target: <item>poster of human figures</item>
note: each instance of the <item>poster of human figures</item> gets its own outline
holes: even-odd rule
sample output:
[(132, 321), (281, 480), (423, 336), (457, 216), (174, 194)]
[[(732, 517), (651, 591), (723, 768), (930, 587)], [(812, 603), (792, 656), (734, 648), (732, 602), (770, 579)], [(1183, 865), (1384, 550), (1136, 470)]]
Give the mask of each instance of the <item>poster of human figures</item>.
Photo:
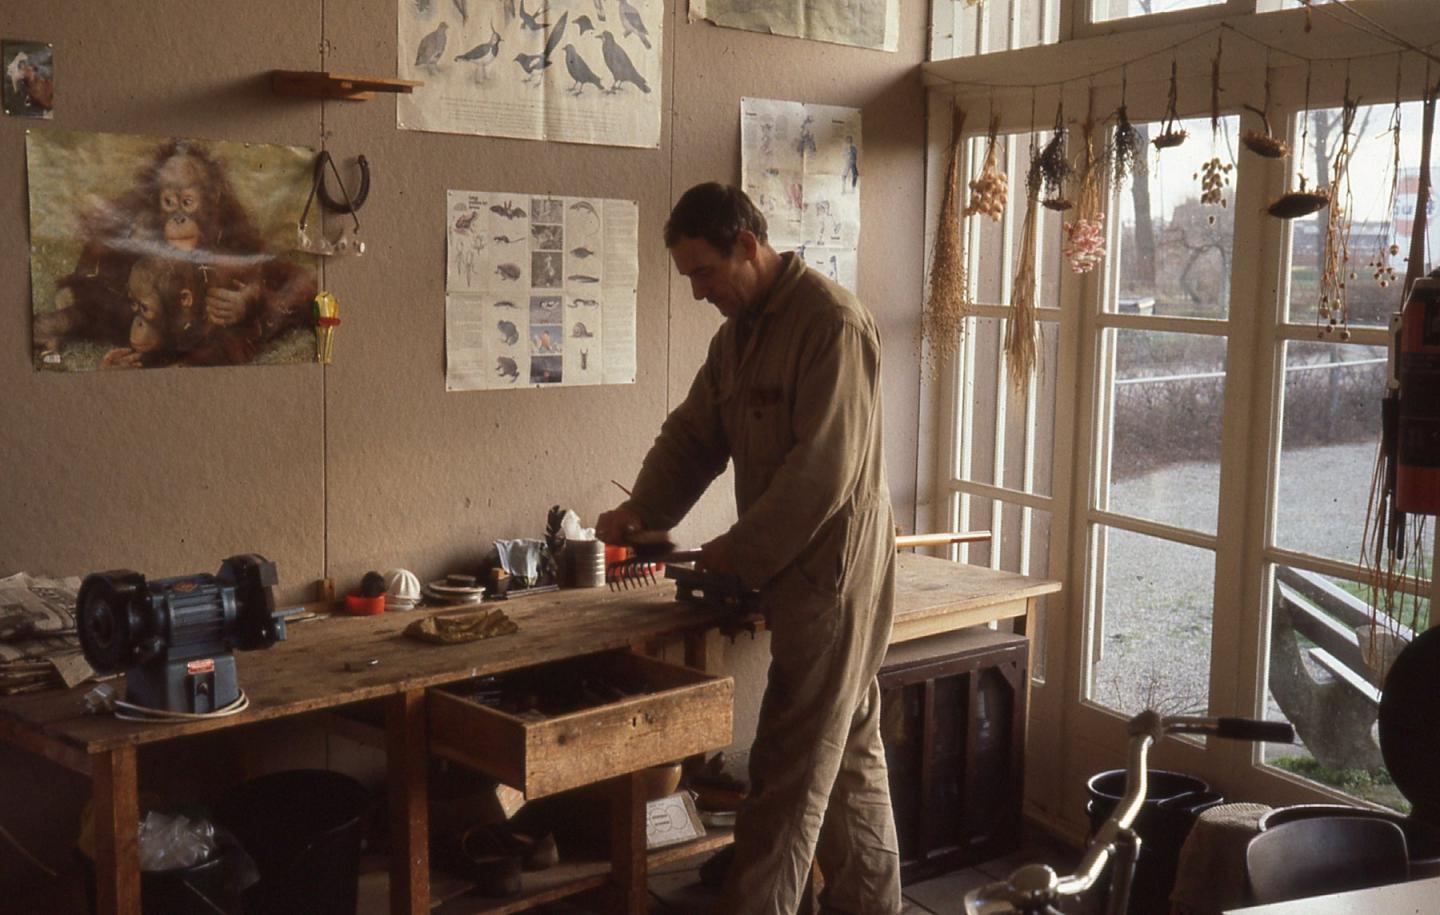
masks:
[(447, 296), (446, 313), (447, 391), (631, 383), (635, 380), (635, 321), (638, 274), (638, 207), (634, 201), (511, 193), (450, 190), (447, 195)]
[(295, 251), (299, 216), (311, 184), (315, 151), (306, 148), (190, 139), (46, 130), (27, 133), (33, 355), (36, 368), (62, 371), (307, 362), (317, 358), (311, 308), (316, 291), (315, 258)]
[(397, 97), (397, 125), (405, 129), (650, 148), (659, 147), (663, 0), (398, 0), (398, 77), (425, 82), (411, 94)]
[(808, 264), (852, 291), (856, 289), (857, 255), (860, 225), (861, 113), (859, 109), (763, 99), (741, 98), (742, 187), (766, 215), (771, 244), (779, 249), (795, 249)]

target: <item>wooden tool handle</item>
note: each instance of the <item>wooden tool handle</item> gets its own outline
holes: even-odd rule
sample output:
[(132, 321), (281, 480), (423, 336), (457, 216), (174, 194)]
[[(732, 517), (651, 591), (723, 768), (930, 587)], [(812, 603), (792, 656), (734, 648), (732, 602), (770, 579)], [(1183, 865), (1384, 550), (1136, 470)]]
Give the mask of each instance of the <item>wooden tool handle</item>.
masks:
[(917, 547), (947, 545), (957, 543), (965, 543), (988, 542), (992, 536), (991, 531), (959, 531), (901, 535), (896, 536), (896, 549), (903, 549)]

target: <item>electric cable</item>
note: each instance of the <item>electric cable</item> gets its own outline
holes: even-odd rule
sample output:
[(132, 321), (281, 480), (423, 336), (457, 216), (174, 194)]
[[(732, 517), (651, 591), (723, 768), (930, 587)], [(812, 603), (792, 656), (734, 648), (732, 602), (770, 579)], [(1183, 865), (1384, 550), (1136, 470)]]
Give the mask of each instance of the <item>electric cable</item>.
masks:
[(114, 717), (119, 720), (150, 723), (157, 721), (198, 721), (228, 717), (239, 713), (249, 708), (249, 700), (243, 689), (232, 703), (208, 713), (192, 713), (150, 708), (134, 704), (119, 699), (112, 701), (115, 708)]

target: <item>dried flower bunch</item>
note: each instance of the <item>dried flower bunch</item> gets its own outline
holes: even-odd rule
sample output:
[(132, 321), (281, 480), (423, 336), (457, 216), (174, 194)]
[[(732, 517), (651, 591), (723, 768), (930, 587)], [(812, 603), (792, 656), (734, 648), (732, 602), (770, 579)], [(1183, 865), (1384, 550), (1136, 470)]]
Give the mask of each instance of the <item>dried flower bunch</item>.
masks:
[(1079, 191), (1074, 221), (1062, 225), (1067, 241), (1062, 247), (1062, 253), (1067, 259), (1074, 273), (1083, 274), (1093, 270), (1105, 256), (1104, 215), (1100, 207), (1102, 177), (1105, 170), (1105, 163), (1095, 155), (1092, 139), (1093, 123), (1088, 120), (1084, 126), (1085, 151), (1079, 181)]
[(999, 119), (995, 116), (991, 122), (987, 142), (986, 156), (979, 177), (969, 182), (970, 199), (964, 211), (965, 216), (980, 214), (987, 216), (996, 221), (1000, 220), (1008, 201), (1008, 176), (999, 169), (997, 152)]
[(935, 372), (957, 349), (970, 307), (968, 281), (966, 274), (959, 206), (959, 167), (963, 137), (964, 112), (958, 108), (953, 112), (952, 139), (930, 272), (929, 295), (922, 313), (922, 335), (929, 344), (928, 358), (931, 371)]
[[(1223, 190), (1230, 185), (1229, 173), (1234, 169), (1233, 163), (1223, 163), (1217, 155), (1201, 165), (1201, 170), (1193, 176), (1201, 185), (1200, 201), (1204, 205), (1211, 206), (1218, 205), (1223, 208), (1228, 207), (1228, 201)], [(1208, 218), (1209, 225), (1215, 223), (1215, 216), (1211, 214)]]
[[(1397, 100), (1393, 109), (1388, 130), (1392, 137), (1393, 157), (1385, 213), (1395, 214), (1402, 163), (1401, 156), (1401, 104), (1399, 98), (1399, 82), (1401, 75), (1397, 68)], [(1396, 281), (1397, 272), (1389, 260), (1400, 254), (1400, 245), (1390, 240), (1395, 228), (1392, 222), (1380, 240), (1377, 252), (1366, 264), (1366, 268), (1380, 287), (1385, 288)]]
[[(1324, 234), (1322, 268), (1317, 316), (1322, 337), (1338, 333), (1342, 339), (1349, 339), (1347, 280), (1356, 279), (1356, 273), (1350, 269), (1349, 239), (1351, 228), (1348, 171), (1353, 151), (1352, 133), (1359, 102), (1350, 98), (1348, 80), (1341, 115), (1341, 138), (1331, 163), (1331, 179), (1332, 199)], [(1344, 201), (1334, 199), (1335, 193), (1344, 188)]]
[(1112, 139), (1111, 160), (1113, 171), (1113, 180), (1116, 187), (1122, 186), (1130, 176), (1143, 176), (1147, 170), (1142, 138), (1138, 130), (1128, 118), (1126, 107), (1122, 102), (1115, 115), (1116, 121)]
[(1020, 246), (1016, 258), (1016, 273), (1012, 286), (1012, 314), (1006, 322), (1003, 345), (1007, 360), (1007, 374), (1014, 389), (1023, 389), (1034, 369), (1037, 357), (1036, 333), (1037, 325), (1035, 310), (1036, 264), (1038, 195), (1042, 183), (1039, 154), (1032, 133), (1031, 164), (1026, 183), (1027, 193), (1025, 215), (1020, 233)]
[(1065, 185), (1073, 170), (1067, 154), (1067, 128), (1064, 121), (1063, 99), (1057, 110), (1054, 132), (1051, 139), (1039, 154), (1038, 162), (1044, 193), (1043, 205), (1048, 208), (1061, 211), (1070, 209), (1074, 203), (1064, 197)]

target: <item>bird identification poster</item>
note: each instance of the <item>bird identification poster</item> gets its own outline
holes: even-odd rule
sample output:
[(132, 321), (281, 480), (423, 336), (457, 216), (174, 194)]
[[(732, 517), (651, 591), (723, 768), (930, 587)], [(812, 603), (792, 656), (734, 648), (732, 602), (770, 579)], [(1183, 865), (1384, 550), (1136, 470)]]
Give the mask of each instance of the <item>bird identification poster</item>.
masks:
[(888, 51), (896, 51), (899, 29), (897, 0), (784, 0), (780, 2), (757, 3), (753, 0), (689, 0), (690, 20), (705, 19), (719, 26)]
[(660, 126), (662, 0), (398, 0), (398, 77), (425, 83), (397, 99), (397, 126), (404, 129), (649, 148), (659, 147)]
[(807, 263), (851, 291), (856, 291), (860, 213), (860, 188), (861, 111), (854, 108), (752, 98), (741, 98), (742, 187), (766, 216), (770, 243), (780, 249), (795, 249)]
[(633, 383), (636, 375), (635, 326), (638, 273), (637, 233), (639, 208), (634, 201), (451, 190), (447, 194), (446, 386), (449, 391)]

